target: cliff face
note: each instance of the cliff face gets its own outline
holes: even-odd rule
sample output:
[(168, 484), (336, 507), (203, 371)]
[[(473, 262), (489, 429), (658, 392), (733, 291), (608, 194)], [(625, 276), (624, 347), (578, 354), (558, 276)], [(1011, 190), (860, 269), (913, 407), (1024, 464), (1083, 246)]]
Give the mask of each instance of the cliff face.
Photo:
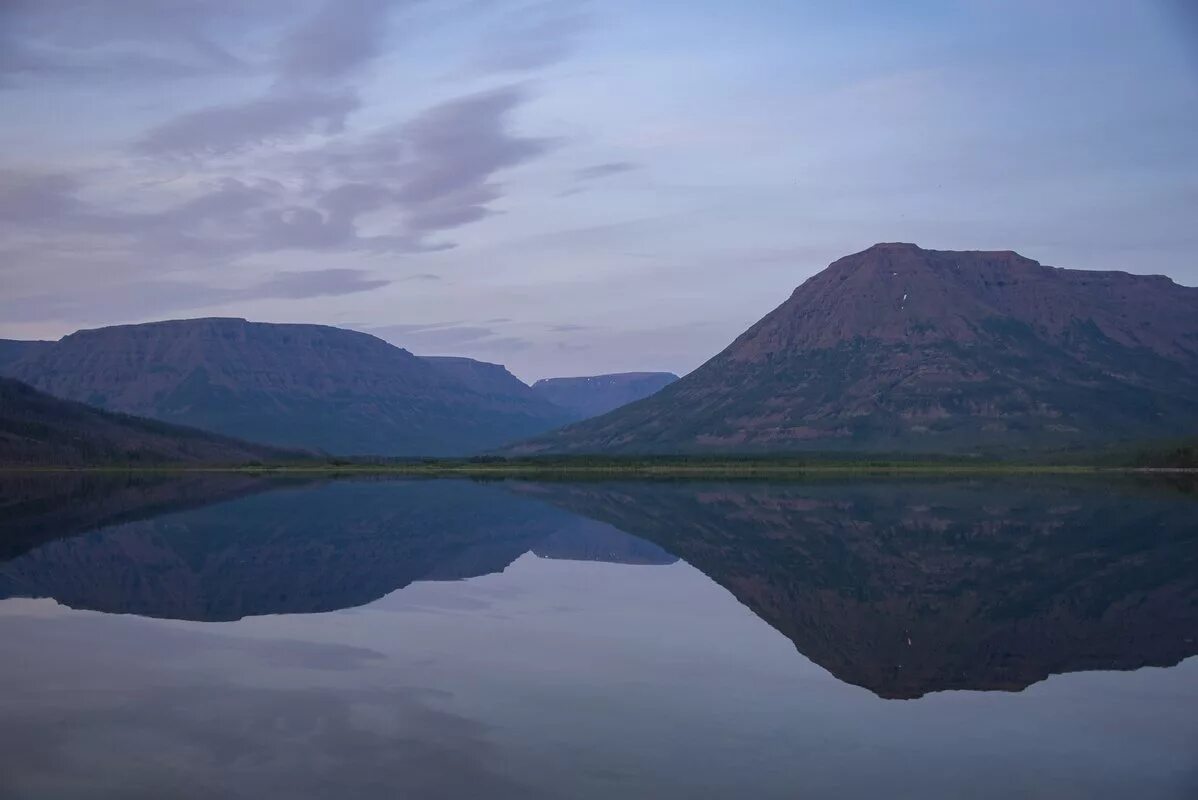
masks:
[(325, 326), (253, 323), (238, 319), (198, 319), (112, 327), (77, 332), (10, 365), (6, 371), (48, 393), (108, 409), (188, 425), (256, 441), (321, 450), (336, 454), (459, 455), (483, 450), (549, 429), (562, 422), (564, 415), (532, 396), (495, 395), (402, 349), (367, 334)]
[(1055, 269), (1010, 252), (927, 251), (910, 244), (883, 244), (837, 261), (796, 289), (790, 298), (697, 370), (645, 400), (521, 445), (512, 452), (662, 453), (704, 451), (886, 450), (930, 451), (1021, 450), (1182, 435), (1198, 429), (1198, 289), (1179, 286), (1165, 277)]

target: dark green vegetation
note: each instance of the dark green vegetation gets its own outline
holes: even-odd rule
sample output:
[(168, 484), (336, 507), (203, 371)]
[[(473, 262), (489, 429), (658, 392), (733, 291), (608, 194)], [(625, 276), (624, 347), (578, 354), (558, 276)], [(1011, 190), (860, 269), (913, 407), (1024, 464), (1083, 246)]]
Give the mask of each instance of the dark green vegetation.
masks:
[(195, 429), (99, 410), (86, 405), (52, 397), (15, 380), (0, 378), (0, 464), (11, 466), (71, 466), (117, 464), (132, 466), (176, 463), (195, 464), (239, 464), (268, 461), (283, 462), (304, 458), (305, 454), (269, 446), (250, 443)]
[(1069, 460), (1046, 458), (1038, 461), (998, 460), (928, 455), (924, 456), (863, 454), (805, 454), (801, 456), (565, 456), (390, 459), (371, 457), (349, 458), (296, 454), (286, 458), (248, 458), (207, 461), (162, 459), (158, 460), (96, 459), (86, 462), (7, 462), (0, 448), (0, 469), (54, 471), (62, 469), (100, 473), (151, 472), (161, 473), (226, 472), (304, 476), (358, 476), (471, 477), (483, 479), (549, 479), (676, 478), (801, 480), (810, 477), (837, 475), (1074, 475), (1094, 475), (1143, 471), (1196, 472), (1197, 468), (1176, 464), (1174, 454), (1193, 452), (1182, 447), (1173, 449), (1074, 454)]
[(835, 263), (799, 287), (790, 298), (703, 366), (647, 399), (509, 448), (510, 453), (599, 453), (616, 454), (834, 452), (962, 453), (988, 458), (1040, 458), (1043, 453), (1189, 435), (1198, 429), (1198, 289), (1179, 286), (1163, 277), (1053, 269), (1011, 253), (924, 251), (912, 245), (879, 245)]

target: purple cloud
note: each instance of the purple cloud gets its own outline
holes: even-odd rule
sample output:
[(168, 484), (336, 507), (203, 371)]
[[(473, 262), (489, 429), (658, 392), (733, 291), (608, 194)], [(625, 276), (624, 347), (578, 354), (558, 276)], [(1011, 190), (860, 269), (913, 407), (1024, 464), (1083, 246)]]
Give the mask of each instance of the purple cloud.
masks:
[(278, 50), (277, 65), (282, 79), (294, 81), (306, 81), (316, 79), (335, 79), (347, 77), (371, 61), (381, 52), (388, 16), (395, 7), (408, 4), (385, 0), (328, 0), (316, 13), (281, 40)]
[(187, 281), (159, 279), (92, 287), (85, 291), (66, 289), (46, 294), (5, 297), (0, 300), (0, 317), (13, 322), (53, 319), (99, 320), (137, 317), (150, 307), (160, 312), (197, 309), (261, 299), (280, 299), (293, 300), (320, 297), (333, 297), (366, 292), (389, 285), (390, 281), (374, 277), (364, 270), (335, 268), (309, 271), (280, 271), (247, 288), (228, 288)]
[(329, 135), (343, 130), (346, 116), (359, 107), (359, 99), (351, 92), (333, 93), (302, 93), (283, 95), (269, 95), (246, 102), (209, 107), (181, 115), (149, 131), (135, 146), (136, 151), (151, 155), (223, 155), (254, 146), (313, 133)]
[(626, 161), (620, 161), (595, 164), (578, 170), (573, 174), (576, 181), (588, 181), (603, 178), (636, 170), (640, 165)]

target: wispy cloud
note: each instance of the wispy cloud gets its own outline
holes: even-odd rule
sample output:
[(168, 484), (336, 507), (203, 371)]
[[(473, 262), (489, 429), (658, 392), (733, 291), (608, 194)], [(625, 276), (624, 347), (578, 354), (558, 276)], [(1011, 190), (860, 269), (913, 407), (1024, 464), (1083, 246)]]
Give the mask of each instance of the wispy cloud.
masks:
[(626, 161), (619, 161), (595, 164), (575, 170), (574, 177), (576, 181), (588, 181), (603, 178), (633, 171), (639, 168), (637, 164)]
[(134, 318), (148, 306), (164, 312), (199, 309), (257, 300), (272, 299), (294, 300), (321, 297), (336, 297), (365, 292), (387, 286), (390, 282), (362, 270), (335, 269), (275, 272), (259, 282), (244, 288), (226, 288), (189, 281), (158, 279), (128, 283), (112, 283), (101, 288), (73, 289), (67, 288), (53, 293), (0, 299), (0, 317), (16, 322), (56, 319), (90, 321)]
[(229, 154), (246, 148), (292, 139), (311, 133), (328, 136), (343, 131), (347, 115), (359, 107), (359, 100), (354, 93), (301, 93), (291, 94), (271, 94), (245, 102), (207, 107), (178, 116), (148, 131), (135, 145), (135, 150), (143, 154), (196, 156)]
[(281, 79), (296, 82), (347, 78), (373, 61), (382, 51), (390, 16), (398, 7), (412, 4), (393, 0), (326, 0), (318, 10), (284, 37), (278, 48), (277, 65)]

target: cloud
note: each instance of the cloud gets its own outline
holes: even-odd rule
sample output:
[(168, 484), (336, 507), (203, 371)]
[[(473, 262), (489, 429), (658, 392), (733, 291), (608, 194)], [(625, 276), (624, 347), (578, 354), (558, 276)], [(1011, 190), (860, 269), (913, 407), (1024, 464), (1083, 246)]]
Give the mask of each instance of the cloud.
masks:
[(516, 336), (503, 334), (490, 326), (512, 321), (507, 319), (493, 319), (482, 324), (453, 322), (440, 322), (420, 324), (396, 324), (380, 326), (358, 326), (358, 330), (374, 335), (416, 354), (433, 355), (449, 354), (480, 358), (494, 358), (525, 350), (533, 345), (532, 341)]
[(363, 270), (334, 268), (308, 271), (279, 271), (248, 287), (228, 288), (187, 281), (156, 279), (127, 283), (113, 283), (84, 290), (69, 289), (29, 296), (6, 296), (0, 300), (0, 316), (12, 323), (59, 319), (99, 321), (137, 317), (150, 307), (159, 312), (196, 309), (262, 299), (298, 300), (319, 297), (334, 297), (370, 291), (390, 284), (390, 280), (380, 279)]
[(429, 204), (445, 198), (465, 197), (477, 200), (487, 193), (487, 181), (494, 173), (544, 154), (555, 144), (551, 140), (512, 136), (506, 128), (507, 117), (525, 98), (524, 91), (515, 85), (479, 93), (447, 102), (426, 111), (404, 127), (403, 132), (410, 151), (410, 168), (398, 193), (399, 200), (414, 205)]
[(519, 87), (510, 86), (479, 93), (447, 102), (428, 110), (403, 127), (402, 134), (406, 144), (407, 160), (395, 192), (396, 201), (406, 211), (406, 231), (416, 239), (482, 219), (491, 213), (490, 203), (502, 197), (502, 187), (493, 180), (497, 173), (544, 155), (556, 145), (554, 140), (513, 135), (507, 125), (510, 114), (526, 97)]
[(428, 241), (428, 237), (484, 218), (492, 213), (491, 204), (503, 196), (503, 186), (495, 179), (499, 173), (547, 154), (559, 144), (554, 139), (513, 135), (508, 126), (513, 111), (528, 98), (520, 86), (506, 86), (445, 101), (428, 109), (407, 122), (388, 126), (356, 140), (340, 139), (299, 154), (290, 169), (306, 176), (308, 183), (326, 186), (318, 205), (352, 218), (370, 211), (392, 210), (396, 224), (391, 232), (362, 240), (364, 248), (390, 251), (422, 252), (450, 247), (453, 243)]
[(593, 180), (633, 171), (639, 168), (637, 164), (626, 161), (618, 161), (591, 165), (575, 171), (574, 176), (575, 180), (580, 182)]
[(156, 0), (54, 0), (6, 0), (0, 6), (0, 79), (47, 77), (99, 79), (116, 77), (140, 81), (153, 81), (184, 75), (245, 69), (248, 63), (220, 40), (237, 40), (228, 32), (260, 24), (276, 24), (294, 10), (294, 4), (278, 0), (245, 3), (238, 0), (175, 0), (167, 4)]
[(583, 35), (590, 26), (590, 18), (572, 3), (555, 2), (537, 4), (508, 12), (505, 23), (492, 32), (477, 62), (478, 69), (487, 72), (526, 71), (543, 68), (564, 60), (574, 52)]
[(151, 155), (225, 155), (253, 146), (271, 143), (312, 133), (329, 135), (343, 131), (346, 117), (360, 106), (358, 98), (351, 92), (323, 93), (302, 93), (269, 95), (245, 102), (213, 106), (181, 115), (148, 131), (135, 145), (135, 151)]
[(272, 277), (243, 293), (243, 297), (264, 297), (294, 299), (327, 296), (338, 296), (368, 291), (388, 285), (391, 281), (369, 277), (364, 270), (340, 268), (309, 271), (277, 271)]
[[(504, 173), (549, 154), (560, 141), (516, 131), (513, 118), (530, 97), (527, 85), (509, 85), (441, 98), (399, 119), (371, 114), (372, 129), (354, 129), (363, 100), (357, 88), (394, 36), (396, 15), (418, 4), (416, 0), (178, 0), (166, 5), (153, 0), (58, 0), (54, 3), (13, 0), (0, 3), (0, 83), (13, 81), (39, 90), (61, 77), (64, 86), (106, 71), (127, 73), (131, 81), (158, 81), (165, 75), (208, 77), (210, 82), (167, 98), (135, 86), (136, 102), (113, 130), (120, 139), (57, 165), (51, 151), (42, 169), (23, 159), (21, 169), (0, 169), (0, 271), (11, 290), (1, 303), (9, 320), (122, 318), (264, 298), (286, 299), (359, 293), (383, 286), (387, 281), (353, 270), (274, 271), (241, 288), (210, 286), (204, 276), (264, 267), (270, 254), (285, 251), (331, 254), (421, 254), (455, 247), (449, 232), (490, 216), (508, 192)], [(538, 6), (527, 22), (562, 44), (581, 23), (558, 7)], [(396, 280), (438, 281), (439, 276), (405, 266)], [(48, 288), (73, 275), (87, 275), (86, 289)], [(221, 98), (221, 102), (182, 106), (190, 97)], [(136, 127), (146, 113), (162, 114), (152, 125)], [(529, 64), (550, 58), (545, 54), (520, 56)], [(113, 89), (115, 102), (133, 97)], [(304, 267), (326, 266), (306, 259)]]
[(345, 78), (364, 66), (379, 54), (384, 40), (389, 13), (399, 4), (390, 0), (328, 0), (316, 13), (282, 39), (278, 48), (277, 65), (282, 79), (294, 81)]
[(83, 206), (75, 195), (81, 184), (77, 177), (60, 173), (39, 173), (20, 170), (0, 170), (0, 223), (11, 222), (27, 224), (58, 220), (78, 213)]
[(494, 329), (485, 326), (452, 322), (419, 324), (396, 324), (374, 327), (362, 328), (362, 330), (411, 350), (434, 349), (476, 343), (499, 335)]
[[(89, 189), (85, 174), (11, 172), (16, 177), (0, 186), (0, 222), (21, 223), (23, 235), (40, 232), (44, 244), (62, 249), (79, 240), (81, 261), (90, 258), (98, 241), (129, 248), (133, 259), (173, 261), (186, 257), (229, 258), (289, 249), (391, 253), (422, 253), (453, 247), (453, 242), (432, 240), (433, 235), (482, 219), (492, 213), (491, 204), (505, 194), (497, 175), (545, 154), (558, 145), (555, 140), (517, 135), (509, 131), (509, 117), (526, 96), (520, 87), (503, 87), (435, 104), (412, 119), (356, 139), (345, 136), (269, 163), (257, 172), (278, 174), (282, 180), (225, 176), (198, 182), (201, 190), (158, 210), (134, 211), (90, 204), (84, 199)], [(310, 95), (303, 98), (265, 98), (250, 104), (218, 107), (186, 115), (150, 132), (138, 146), (142, 151), (163, 154), (224, 153), (307, 129), (341, 126), (343, 114), (356, 102), (350, 95)], [(360, 228), (361, 217), (376, 216), (368, 234)]]

